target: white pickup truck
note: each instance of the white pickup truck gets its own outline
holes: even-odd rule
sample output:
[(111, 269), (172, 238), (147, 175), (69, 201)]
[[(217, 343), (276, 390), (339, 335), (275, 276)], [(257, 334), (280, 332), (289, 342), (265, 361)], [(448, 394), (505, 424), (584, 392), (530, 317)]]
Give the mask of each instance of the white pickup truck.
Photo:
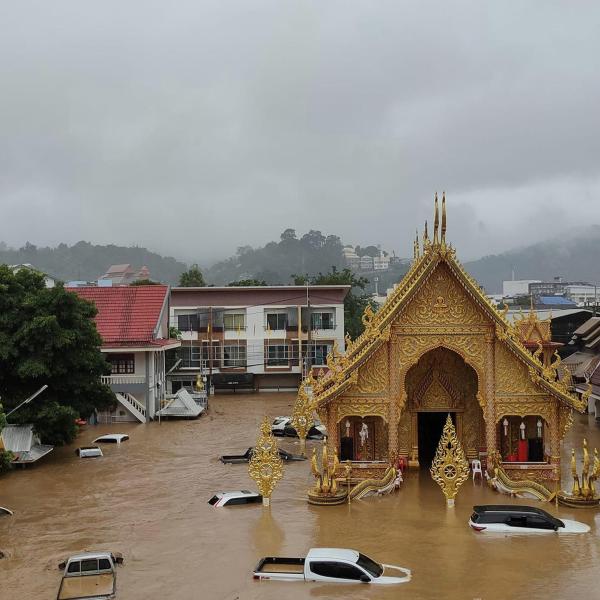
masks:
[(87, 552), (69, 557), (66, 561), (60, 564), (59, 568), (64, 569), (64, 573), (56, 600), (107, 600), (115, 597), (116, 591), (116, 564), (120, 564), (124, 561), (120, 555), (115, 555), (109, 552)]
[(356, 550), (335, 548), (311, 548), (305, 558), (264, 557), (260, 560), (254, 572), (254, 579), (268, 579), (288, 581), (297, 580), (327, 582), (388, 584), (398, 584), (410, 581), (411, 577), (411, 571), (405, 568), (384, 564), (379, 564)]

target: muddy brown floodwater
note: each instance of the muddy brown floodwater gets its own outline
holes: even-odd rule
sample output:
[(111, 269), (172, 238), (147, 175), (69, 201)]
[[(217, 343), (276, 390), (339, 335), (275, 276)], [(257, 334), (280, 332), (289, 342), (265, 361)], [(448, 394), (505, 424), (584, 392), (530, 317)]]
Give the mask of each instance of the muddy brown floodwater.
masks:
[[(0, 561), (0, 599), (5, 600), (54, 600), (61, 579), (57, 564), (67, 555), (86, 549), (120, 551), (125, 557), (125, 566), (118, 571), (118, 600), (197, 600), (340, 598), (364, 599), (479, 598), (484, 599), (600, 597), (597, 577), (600, 564), (600, 512), (550, 507), (552, 513), (590, 523), (593, 532), (584, 535), (494, 536), (474, 532), (466, 525), (474, 503), (527, 503), (499, 495), (480, 484), (464, 483), (454, 509), (446, 510), (442, 494), (427, 474), (409, 473), (399, 493), (336, 507), (310, 507), (304, 494), (312, 481), (309, 462), (288, 464), (268, 510), (256, 505), (216, 509), (206, 503), (216, 490), (255, 488), (244, 465), (222, 465), (217, 458), (220, 454), (242, 451), (254, 444), (262, 415), (290, 414), (293, 394), (223, 395), (212, 400), (209, 414), (196, 421), (174, 421), (148, 424), (89, 427), (79, 435), (76, 445), (86, 445), (101, 433), (120, 431), (130, 434), (130, 440), (119, 446), (104, 447), (105, 458), (81, 460), (74, 455), (75, 446), (58, 449), (34, 468), (15, 471), (0, 479), (0, 504), (14, 510), (13, 517), (0, 517), (0, 548), (7, 556)], [(414, 575), (410, 583), (389, 588), (375, 586), (254, 581), (251, 571), (262, 555), (302, 555), (312, 546), (354, 547), (382, 562), (409, 567)], [(578, 447), (583, 436), (600, 449), (600, 429), (593, 419), (579, 415), (563, 446), (564, 474), (563, 487), (570, 486), (568, 459), (573, 439)], [(285, 449), (298, 450), (297, 441), (286, 439), (280, 443)]]

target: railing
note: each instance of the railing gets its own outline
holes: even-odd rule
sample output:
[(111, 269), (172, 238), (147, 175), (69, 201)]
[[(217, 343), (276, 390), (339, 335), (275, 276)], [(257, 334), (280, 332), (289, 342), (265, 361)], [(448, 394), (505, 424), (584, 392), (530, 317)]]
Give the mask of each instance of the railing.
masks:
[(108, 376), (101, 376), (101, 381), (103, 384), (112, 385), (137, 384), (145, 384), (145, 377), (136, 375), (110, 375)]
[(126, 392), (119, 392), (118, 394), (121, 398), (146, 418), (146, 408), (132, 395)]

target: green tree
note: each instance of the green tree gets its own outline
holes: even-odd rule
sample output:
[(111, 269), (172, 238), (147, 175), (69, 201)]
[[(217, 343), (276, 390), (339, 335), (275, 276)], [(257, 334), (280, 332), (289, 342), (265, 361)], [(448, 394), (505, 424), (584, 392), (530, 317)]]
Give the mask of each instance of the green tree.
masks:
[(145, 278), (147, 279), (141, 279), (135, 280), (131, 283), (128, 285), (133, 286), (156, 285), (160, 285), (160, 282), (155, 281)]
[(262, 286), (266, 286), (268, 285), (266, 281), (261, 279), (241, 279), (243, 280), (233, 281), (228, 284), (229, 287), (241, 287)]
[(0, 265), (0, 394), (8, 411), (45, 384), (49, 385), (47, 389), (30, 403), (19, 409), (11, 418), (12, 422), (32, 422), (45, 443), (61, 444), (72, 440), (76, 432), (73, 421), (78, 416), (86, 418), (97, 409), (101, 410), (114, 403), (115, 398), (109, 387), (100, 383), (100, 376), (110, 372), (110, 368), (100, 350), (102, 341), (92, 320), (97, 312), (95, 306), (59, 285), (49, 289), (44, 286), (43, 275), (24, 269), (14, 274), (6, 265)]
[(310, 278), (306, 275), (292, 275), (295, 285), (305, 285), (308, 283), (311, 285), (348, 285), (352, 286), (345, 298), (344, 303), (344, 315), (345, 329), (353, 340), (363, 332), (364, 328), (362, 321), (362, 316), (365, 309), (370, 304), (374, 311), (377, 307), (372, 301), (369, 294), (364, 292), (365, 288), (368, 283), (367, 279), (363, 277), (355, 275), (350, 269), (346, 268), (339, 270), (333, 265), (331, 271), (325, 274), (320, 273)]
[(193, 264), (189, 269), (180, 275), (179, 282), (180, 287), (205, 287), (206, 285), (203, 275), (197, 264)]

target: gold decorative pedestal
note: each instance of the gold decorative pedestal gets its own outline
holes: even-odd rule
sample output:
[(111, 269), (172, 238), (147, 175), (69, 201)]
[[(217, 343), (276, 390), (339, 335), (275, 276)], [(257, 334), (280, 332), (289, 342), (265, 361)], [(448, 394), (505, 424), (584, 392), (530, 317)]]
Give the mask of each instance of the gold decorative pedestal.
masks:
[(430, 470), (432, 477), (440, 487), (446, 498), (448, 508), (454, 506), (454, 500), (459, 488), (469, 477), (469, 466), (461, 445), (457, 438), (455, 429), (451, 419), (449, 413)]
[[(308, 490), (308, 503), (314, 505), (319, 505), (323, 506), (332, 505), (338, 505), (344, 503), (348, 497), (348, 489), (338, 489), (338, 483), (336, 479), (336, 474), (340, 465), (337, 454), (335, 451), (332, 465), (329, 464), (327, 450), (326, 440), (324, 440), (323, 445), (321, 461), (321, 467), (319, 469), (316, 449), (313, 449), (313, 454), (311, 462), (311, 471), (316, 479), (316, 483), (315, 487)], [(346, 480), (349, 477), (350, 465), (346, 466)]]
[(572, 448), (571, 466), (571, 470), (573, 478), (572, 492), (569, 494), (565, 492), (559, 492), (557, 495), (558, 502), (563, 505), (571, 507), (580, 508), (596, 507), (600, 506), (600, 496), (596, 495), (595, 485), (595, 481), (600, 475), (600, 460), (598, 454), (598, 450), (594, 448), (594, 463), (591, 473), (589, 455), (587, 447), (587, 441), (584, 437), (583, 442), (583, 461), (581, 478), (578, 476), (575, 452)]

